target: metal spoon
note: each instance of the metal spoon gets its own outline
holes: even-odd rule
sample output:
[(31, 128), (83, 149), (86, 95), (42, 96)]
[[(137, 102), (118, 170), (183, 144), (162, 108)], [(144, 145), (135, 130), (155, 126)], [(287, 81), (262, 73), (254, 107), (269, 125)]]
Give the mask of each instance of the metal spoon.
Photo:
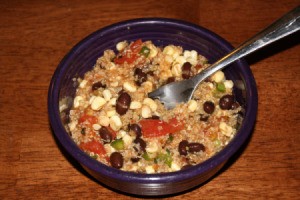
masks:
[(192, 97), (195, 90), (199, 84), (208, 77), (217, 71), (222, 69), (238, 59), (239, 59), (263, 47), (278, 40), (299, 30), (300, 28), (300, 5), (282, 17), (265, 29), (253, 37), (242, 44), (230, 53), (219, 60), (198, 74), (191, 78), (186, 80), (171, 83), (161, 87), (158, 89), (148, 94), (149, 97), (153, 99), (159, 99), (164, 105), (168, 109), (174, 108), (178, 103), (185, 102), (189, 101)]

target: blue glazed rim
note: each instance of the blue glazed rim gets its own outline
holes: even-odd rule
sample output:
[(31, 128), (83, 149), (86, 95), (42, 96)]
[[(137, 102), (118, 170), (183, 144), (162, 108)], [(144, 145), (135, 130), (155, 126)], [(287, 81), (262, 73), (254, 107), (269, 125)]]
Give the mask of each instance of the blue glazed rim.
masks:
[(58, 140), (70, 155), (81, 164), (91, 170), (100, 174), (105, 177), (109, 177), (122, 182), (131, 182), (147, 184), (160, 184), (174, 182), (184, 182), (190, 179), (197, 177), (201, 174), (205, 174), (224, 163), (240, 149), (250, 135), (255, 122), (258, 104), (258, 99), (256, 85), (253, 75), (248, 65), (243, 58), (238, 61), (239, 65), (245, 66), (240, 69), (242, 74), (247, 74), (244, 80), (246, 86), (247, 110), (243, 117), (247, 120), (247, 124), (243, 122), (239, 130), (241, 134), (237, 134), (233, 140), (220, 152), (204, 162), (200, 164), (181, 171), (156, 174), (141, 174), (130, 172), (125, 172), (102, 164), (91, 158), (81, 150), (79, 148), (72, 140), (66, 131), (60, 119), (59, 106), (59, 101), (60, 85), (62, 81), (62, 77), (67, 66), (65, 64), (69, 62), (73, 59), (72, 55), (86, 45), (97, 36), (104, 36), (112, 32), (122, 28), (145, 24), (158, 24), (168, 26), (175, 26), (181, 29), (189, 29), (194, 32), (204, 35), (208, 38), (212, 38), (216, 43), (229, 52), (234, 48), (225, 40), (216, 34), (203, 27), (187, 22), (179, 20), (163, 18), (141, 18), (117, 23), (103, 28), (91, 34), (74, 46), (66, 56), (62, 60), (55, 71), (50, 83), (48, 94), (48, 112), (51, 126), (55, 135)]

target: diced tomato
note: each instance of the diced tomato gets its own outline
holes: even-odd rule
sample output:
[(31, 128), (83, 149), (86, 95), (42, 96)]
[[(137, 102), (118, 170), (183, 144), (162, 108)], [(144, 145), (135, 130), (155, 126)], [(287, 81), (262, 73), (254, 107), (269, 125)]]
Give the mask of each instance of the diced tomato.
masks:
[(196, 71), (198, 71), (203, 68), (203, 65), (199, 64), (198, 63), (195, 67)]
[(144, 137), (155, 137), (162, 136), (167, 134), (171, 134), (179, 131), (183, 129), (184, 128), (184, 124), (176, 119), (177, 118), (173, 118), (167, 122), (161, 120), (153, 119), (148, 119), (142, 120), (138, 123), (140, 124), (142, 129), (142, 133)]
[(103, 145), (103, 144), (98, 141), (94, 140), (84, 143), (80, 143), (80, 145), (79, 145), (82, 150), (92, 152), (98, 154), (102, 156), (106, 154), (106, 151)]
[(139, 56), (139, 53), (142, 47), (142, 40), (140, 39), (138, 39), (129, 46), (129, 49), (126, 50), (124, 55), (121, 54), (120, 56), (114, 59), (114, 62), (117, 64), (122, 64), (126, 62), (129, 64), (133, 63)]
[(133, 53), (139, 53), (141, 49), (142, 41), (143, 40), (139, 39), (137, 40), (131, 44), (130, 49)]
[(83, 115), (79, 118), (79, 123), (82, 123), (87, 121), (88, 123), (92, 125), (93, 124), (99, 123), (98, 122), (98, 118), (94, 116), (85, 114)]

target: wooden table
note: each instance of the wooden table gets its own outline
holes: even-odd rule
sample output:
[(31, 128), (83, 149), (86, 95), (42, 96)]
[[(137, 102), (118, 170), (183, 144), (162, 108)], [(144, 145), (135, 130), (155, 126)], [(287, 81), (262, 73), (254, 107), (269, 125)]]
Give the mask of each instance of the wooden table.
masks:
[[(49, 82), (56, 67), (65, 54), (81, 39), (96, 30), (112, 23), (128, 19), (143, 17), (164, 17), (180, 19), (204, 26), (220, 35), (236, 46), (291, 9), (299, 5), (299, 0), (275, 0), (271, 1), (249, 0), (223, 0), (199, 1), (193, 0), (183, 1), (166, 0), (120, 1), (116, 0), (104, 1), (69, 1), (65, 0), (45, 1), (21, 1), (12, 0), (0, 2), (0, 111), (0, 199), (129, 199), (133, 197), (114, 192), (94, 181), (70, 157), (60, 150), (50, 128), (47, 111), (47, 95)], [(248, 145), (239, 154), (238, 158), (230, 162), (219, 175), (201, 187), (180, 195), (168, 197), (172, 199), (230, 199), (234, 198), (247, 199), (299, 199), (300, 177), (300, 80), (300, 34), (296, 33), (290, 37), (279, 42), (247, 58), (257, 82), (259, 97), (259, 107), (256, 125)]]

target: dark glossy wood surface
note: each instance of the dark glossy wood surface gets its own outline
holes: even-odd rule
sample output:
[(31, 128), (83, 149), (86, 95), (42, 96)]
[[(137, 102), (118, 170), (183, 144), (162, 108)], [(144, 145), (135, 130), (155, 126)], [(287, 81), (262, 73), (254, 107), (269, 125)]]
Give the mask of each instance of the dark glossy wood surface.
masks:
[[(115, 0), (105, 1), (72, 1), (68, 0), (42, 1), (11, 1), (1, 1), (0, 8), (0, 147), (0, 199), (126, 199), (137, 198), (115, 192), (96, 182), (81, 169), (78, 164), (61, 150), (52, 134), (47, 115), (47, 95), (50, 79), (56, 67), (65, 54), (81, 39), (97, 29), (113, 23), (128, 19), (143, 17), (165, 17), (185, 20), (205, 27), (215, 32), (236, 46), (288, 11), (300, 4), (300, 0), (275, 0), (271, 1), (249, 0), (217, 0), (205, 1), (187, 0), (183, 1), (167, 0), (158, 1), (146, 0), (119, 1)], [(300, 34), (297, 33), (247, 58), (257, 82), (259, 98), (259, 107), (256, 124), (248, 144), (215, 178), (200, 187), (179, 195), (168, 197), (170, 199), (296, 199), (300, 196), (300, 99)]]

